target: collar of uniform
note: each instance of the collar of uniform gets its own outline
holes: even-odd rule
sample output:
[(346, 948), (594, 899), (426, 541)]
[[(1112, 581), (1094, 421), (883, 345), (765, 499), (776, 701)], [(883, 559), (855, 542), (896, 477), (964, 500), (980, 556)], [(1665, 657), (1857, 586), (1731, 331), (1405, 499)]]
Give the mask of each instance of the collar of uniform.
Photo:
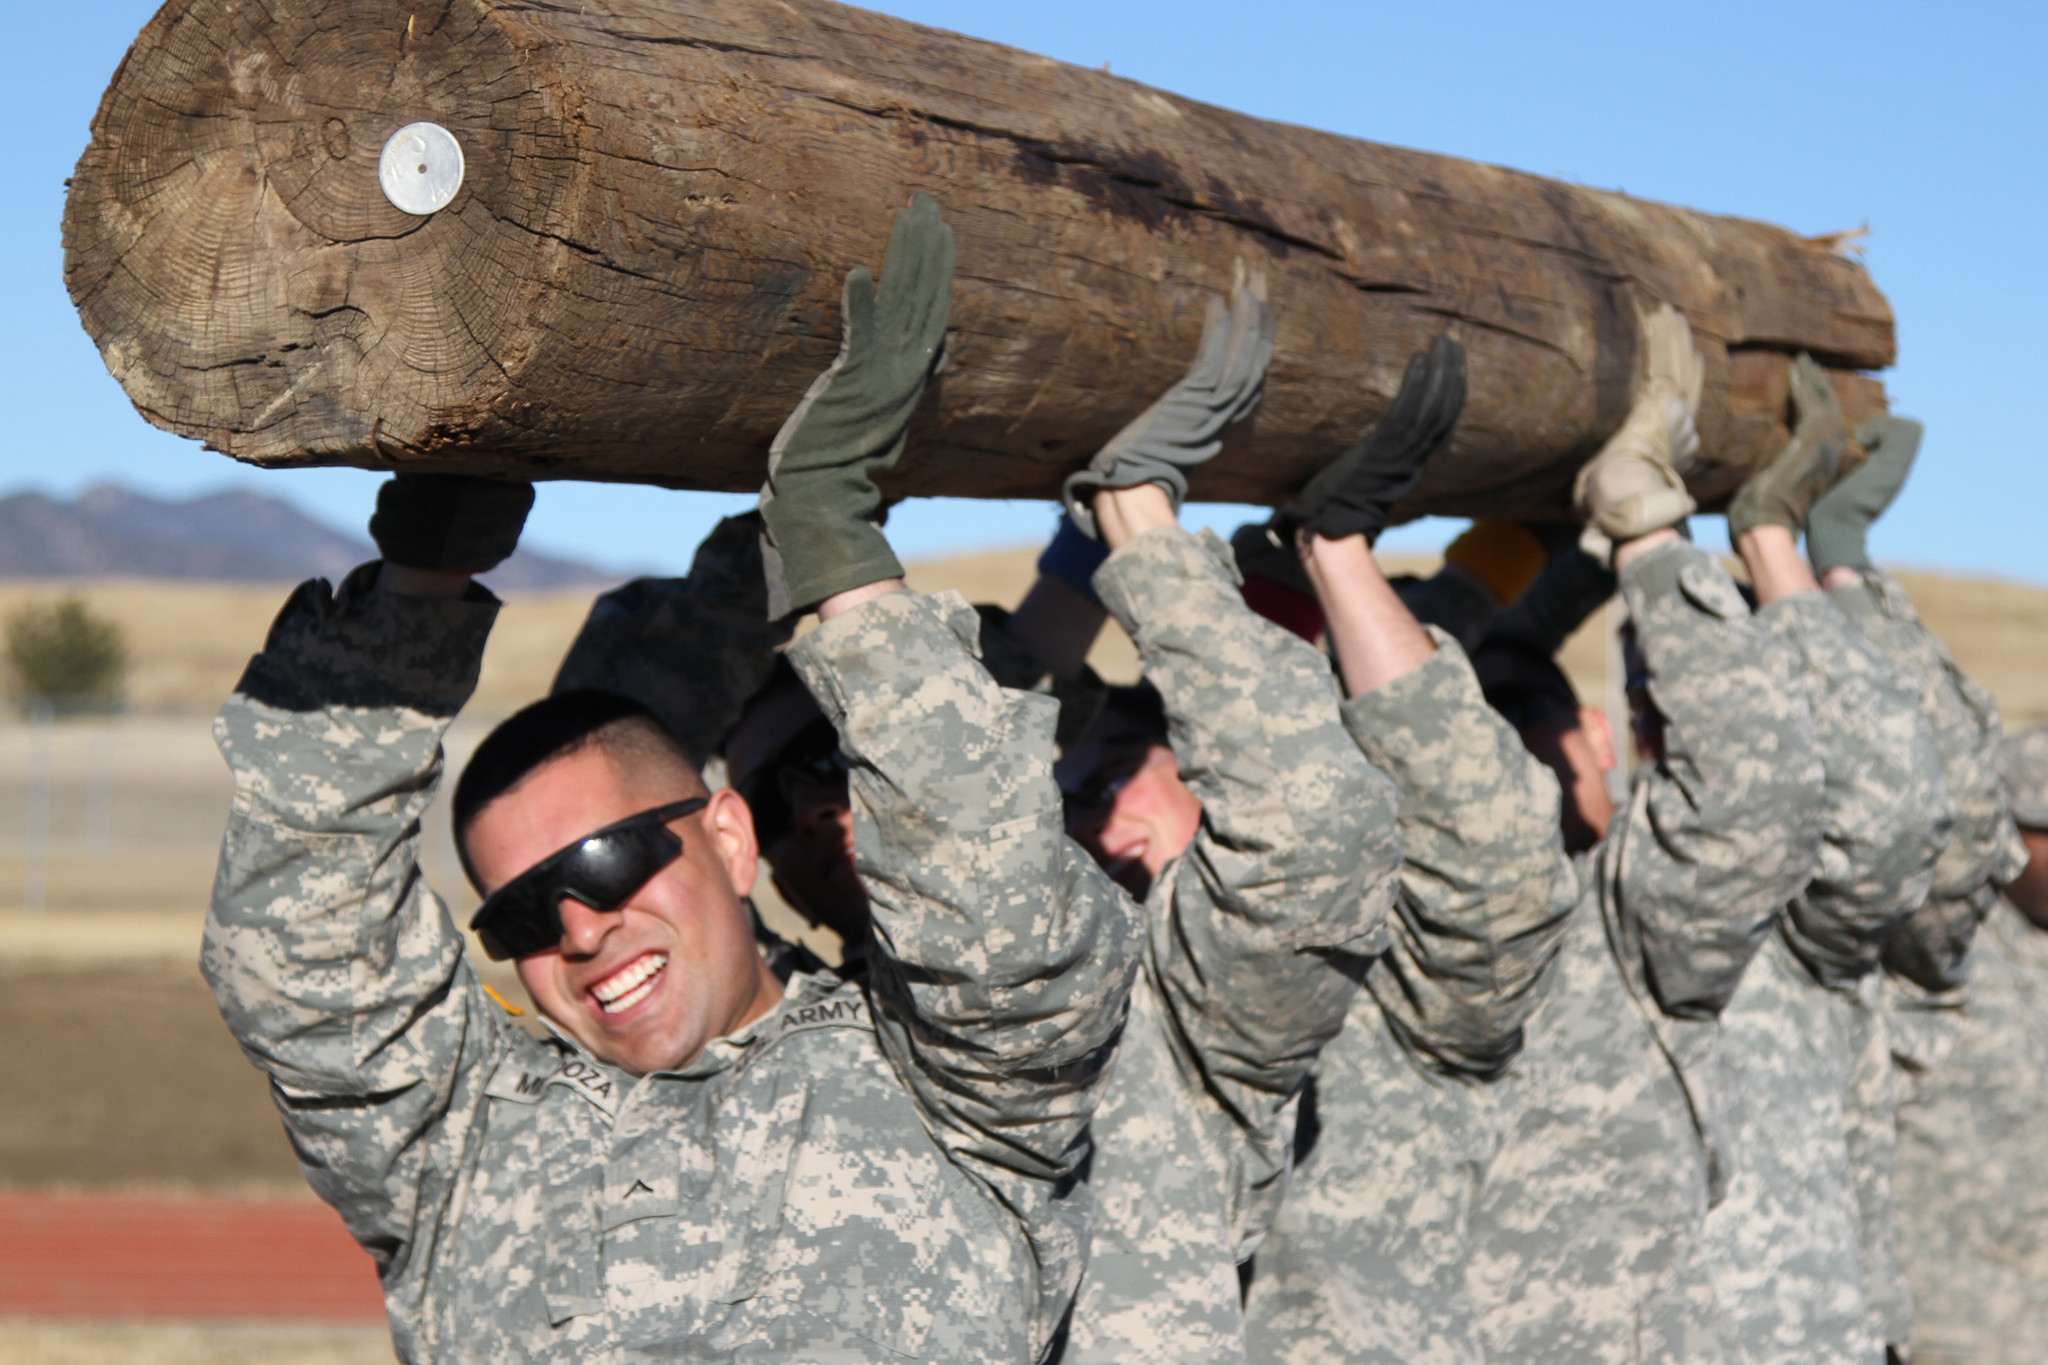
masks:
[[(546, 1078), (524, 1077), (518, 1080), (520, 1097), (533, 1098), (537, 1086), (563, 1083), (615, 1119), (622, 1103), (641, 1078), (702, 1080), (732, 1069), (754, 1049), (792, 1031), (821, 1026), (871, 1027), (864, 995), (831, 971), (793, 974), (778, 1004), (758, 1019), (708, 1044), (699, 1056), (686, 1065), (640, 1078), (602, 1061), (544, 1015), (539, 1019), (563, 1054), (559, 1070)], [(830, 998), (843, 992), (849, 997), (836, 1002)]]

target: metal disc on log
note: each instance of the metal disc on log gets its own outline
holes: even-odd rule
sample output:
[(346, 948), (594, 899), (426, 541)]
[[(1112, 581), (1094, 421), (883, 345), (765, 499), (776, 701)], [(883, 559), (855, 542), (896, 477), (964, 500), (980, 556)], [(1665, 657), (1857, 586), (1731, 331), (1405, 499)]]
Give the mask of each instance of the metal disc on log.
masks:
[(146, 26), (103, 99), (64, 216), (67, 284), (105, 362), (149, 421), (259, 465), (345, 464), (754, 489), (773, 433), (836, 350), (839, 290), (849, 265), (880, 265), (893, 212), (917, 189), (935, 196), (960, 235), (952, 362), (928, 399), (892, 492), (1040, 497), (1179, 375), (1193, 352), (1206, 300), (1245, 266), (1264, 268), (1282, 326), (1267, 397), (1256, 423), (1194, 481), (1197, 498), (1273, 502), (1385, 410), (1410, 355), (1448, 326), (1470, 352), (1471, 397), (1458, 434), (1404, 511), (1534, 515), (1559, 508), (1572, 471), (1618, 426), (1629, 401), (1641, 311), (1668, 299), (1690, 318), (1708, 366), (1696, 492), (1712, 502), (1783, 440), (1787, 357), (1806, 348), (1831, 368), (1852, 421), (1884, 404), (1872, 371), (1895, 359), (1890, 309), (1861, 266), (1787, 230), (1251, 118), (1022, 52), (819, 0), (584, 0), (565, 6), (480, 0), (173, 0)]

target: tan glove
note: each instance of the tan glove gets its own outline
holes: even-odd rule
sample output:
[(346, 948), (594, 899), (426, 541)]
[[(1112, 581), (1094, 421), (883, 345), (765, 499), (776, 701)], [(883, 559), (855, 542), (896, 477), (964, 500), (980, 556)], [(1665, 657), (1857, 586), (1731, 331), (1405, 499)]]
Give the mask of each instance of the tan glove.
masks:
[(1680, 523), (1697, 508), (1679, 475), (1694, 462), (1700, 444), (1695, 421), (1704, 381), (1704, 368), (1685, 318), (1667, 303), (1659, 306), (1643, 323), (1643, 356), (1633, 406), (1621, 428), (1579, 473), (1574, 485), (1574, 507), (1588, 527), (1588, 550), (1605, 559), (1613, 542), (1631, 539)]

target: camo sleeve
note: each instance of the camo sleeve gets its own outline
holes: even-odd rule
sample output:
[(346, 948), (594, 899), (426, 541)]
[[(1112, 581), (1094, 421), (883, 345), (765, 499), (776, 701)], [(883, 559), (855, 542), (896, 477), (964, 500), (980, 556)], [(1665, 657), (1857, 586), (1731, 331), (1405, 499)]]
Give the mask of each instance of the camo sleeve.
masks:
[(1679, 542), (1657, 548), (1621, 570), (1620, 583), (1635, 642), (1648, 669), (1649, 700), (1663, 723), (1663, 757), (1642, 769), (1600, 852), (1619, 949), (1665, 1014), (1682, 1019), (1709, 1019), (1722, 1011), (1782, 909), (1813, 877), (1821, 834), (1823, 778), (1809, 701), (1792, 656), (1766, 624), (1753, 616), (1724, 568), (1695, 545)]
[(932, 597), (901, 590), (824, 623), (788, 651), (793, 663), (839, 731), (849, 761), (858, 869), (871, 898), (875, 944), (870, 972), (879, 1035), (938, 1141), (1017, 1212), (1039, 1258), (1042, 1341), (1050, 1339), (1078, 1284), (1085, 1229), (1054, 1204), (1087, 1152), (1086, 1136), (1139, 964), (1138, 909), (1064, 834), (1062, 801), (1052, 774), (1057, 703), (1049, 697), (1000, 689), (976, 658), (980, 619), (955, 592)]
[(1875, 967), (1887, 943), (1929, 894), (1937, 856), (1949, 840), (1955, 818), (1931, 729), (1920, 711), (1920, 691), (1852, 625), (1843, 611), (1822, 592), (1806, 592), (1776, 603), (1758, 617), (1796, 657), (1809, 696), (1825, 779), (1825, 822), (1815, 877), (1790, 901), (1784, 921), (1788, 943), (1820, 983), (1846, 990)]
[(1393, 784), (1346, 737), (1328, 659), (1299, 638), (1259, 616), (1243, 603), (1231, 553), (1219, 538), (1171, 527), (1145, 532), (1112, 555), (1093, 578), (1099, 597), (1137, 644), (1144, 675), (1162, 694), (1182, 778), (1202, 804), (1202, 821), (1187, 851), (1163, 872), (1148, 902), (1149, 956), (1174, 1039), (1197, 1087), (1215, 1095), (1235, 1132), (1233, 1205), (1245, 1240), (1262, 1230), (1255, 1191), (1275, 1189), (1292, 1136), (1287, 1110), (1324, 1044), (1337, 1034), (1357, 990), (1356, 975), (1332, 966), (1332, 954), (1362, 956), (1379, 948), (1400, 854)]
[(1520, 1050), (1523, 1026), (1539, 997), (1538, 984), (1558, 951), (1580, 891), (1578, 876), (1563, 846), (1558, 817), (1560, 794), (1554, 775), (1524, 747), (1518, 734), (1487, 704), (1468, 660), (1450, 637), (1432, 627), (1439, 649), (1425, 665), (1345, 704), (1345, 725), (1369, 759), (1392, 776), (1399, 794), (1403, 860), (1391, 924), (1391, 950), (1373, 963), (1365, 983), (1403, 1045), (1442, 1069), (1489, 1079), (1500, 1074)]
[(227, 1023), (249, 1058), (264, 1071), (309, 1180), (376, 1260), (387, 1287), (417, 1280), (456, 1177), (464, 1133), (490, 1069), (508, 1044), (509, 1026), (484, 996), (463, 956), (463, 941), (418, 867), (419, 827), (442, 773), (442, 734), (472, 690), (498, 602), (478, 587), (466, 601), (442, 601), (373, 592), (375, 564), (355, 571), (335, 593), (321, 580), (295, 591), (215, 722), (215, 738), (234, 775), (235, 791), (205, 933), (201, 965)]
[(1996, 700), (1964, 672), (1918, 614), (1901, 584), (1887, 573), (1867, 571), (1863, 583), (1834, 591), (1834, 598), (1875, 646), (1907, 674), (1931, 729), (1941, 770), (1956, 813), (1954, 832), (1935, 865), (1933, 883), (1925, 902), (1884, 952), (1886, 969), (1913, 989), (1933, 995), (1959, 993), (1966, 981), (1965, 964), (1975, 932), (1997, 901), (2000, 889), (2022, 871), (2027, 857), (2008, 807), (1997, 764), (2003, 728)]
[(559, 668), (552, 691), (592, 688), (621, 693), (646, 706), (674, 733), (694, 762), (701, 766), (715, 753), (748, 700), (769, 680), (779, 649), (790, 640), (792, 625), (769, 620), (760, 546), (762, 530), (758, 512), (723, 519), (698, 547), (689, 576), (682, 578), (639, 578), (599, 597)]

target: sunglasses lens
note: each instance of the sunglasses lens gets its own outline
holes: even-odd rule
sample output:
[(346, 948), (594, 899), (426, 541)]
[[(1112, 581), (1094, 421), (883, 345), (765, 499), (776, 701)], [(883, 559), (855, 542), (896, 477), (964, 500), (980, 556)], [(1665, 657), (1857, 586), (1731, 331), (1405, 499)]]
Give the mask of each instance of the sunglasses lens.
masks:
[(558, 871), (557, 880), (561, 892), (598, 911), (615, 911), (680, 852), (680, 840), (662, 825), (623, 830), (585, 840)]
[(615, 911), (682, 852), (682, 839), (655, 818), (668, 812), (689, 813), (671, 806), (648, 814), (640, 823), (626, 822), (590, 836), (545, 860), (486, 899), (470, 923), (494, 961), (525, 956), (555, 948), (564, 936), (559, 904), (566, 897), (601, 912)]

